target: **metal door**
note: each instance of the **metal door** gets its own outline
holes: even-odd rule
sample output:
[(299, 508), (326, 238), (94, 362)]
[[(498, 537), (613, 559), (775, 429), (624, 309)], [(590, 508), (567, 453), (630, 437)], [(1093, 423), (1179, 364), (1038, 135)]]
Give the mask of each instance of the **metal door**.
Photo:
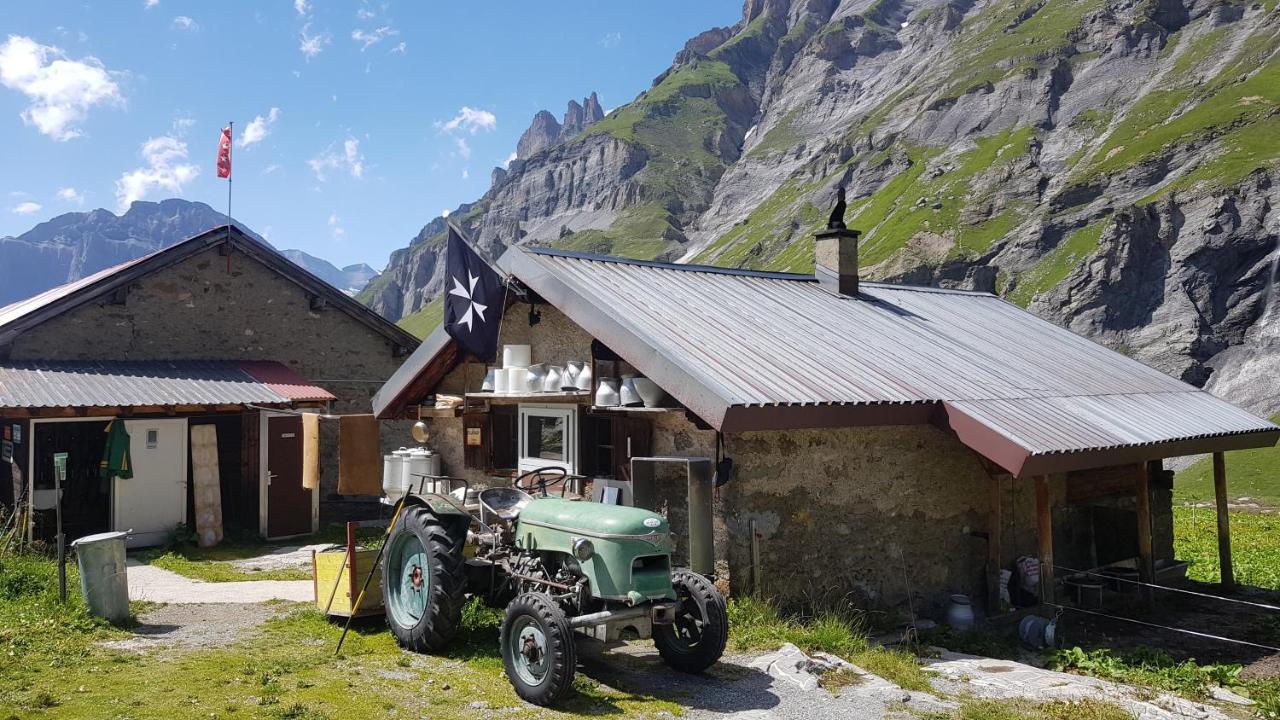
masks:
[(268, 538), (275, 538), (306, 534), (312, 532), (313, 491), (302, 487), (302, 422), (299, 416), (271, 416), (267, 418), (266, 450), (266, 534)]
[(187, 502), (187, 419), (167, 419), (125, 420), (125, 427), (130, 437), (130, 449), (133, 477), (126, 479), (115, 478), (113, 482), (113, 529), (123, 531), (131, 531), (127, 541), (128, 547), (147, 547), (165, 544), (174, 526), (185, 521)]

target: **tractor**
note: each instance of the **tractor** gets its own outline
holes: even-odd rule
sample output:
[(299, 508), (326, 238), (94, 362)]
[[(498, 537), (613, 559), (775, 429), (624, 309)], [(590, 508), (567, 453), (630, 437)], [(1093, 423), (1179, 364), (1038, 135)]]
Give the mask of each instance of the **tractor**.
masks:
[[(564, 492), (571, 478), (562, 468), (543, 468), (520, 474), (509, 487), (491, 487), (474, 492), (466, 480), (432, 477), (431, 490), (461, 482), (462, 486), (447, 492), (427, 491), (425, 479), (417, 491), (406, 494), (387, 544), (381, 583), (387, 622), (401, 647), (424, 654), (444, 650), (458, 630), (464, 603), (472, 596), (504, 611), (499, 640), (505, 672), (519, 697), (545, 707), (569, 694), (576, 669), (576, 634), (608, 643), (651, 637), (664, 663), (677, 670), (696, 674), (716, 663), (726, 647), (728, 627), (726, 600), (709, 579), (685, 569), (671, 568), (673, 540), (666, 518), (645, 509), (571, 499)], [(559, 498), (547, 491), (558, 483)]]

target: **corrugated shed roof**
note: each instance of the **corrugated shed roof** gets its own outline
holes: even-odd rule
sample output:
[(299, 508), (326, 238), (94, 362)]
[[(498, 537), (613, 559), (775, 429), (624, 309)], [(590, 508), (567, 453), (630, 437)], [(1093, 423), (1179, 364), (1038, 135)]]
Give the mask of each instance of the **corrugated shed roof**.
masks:
[(252, 377), (267, 386), (274, 392), (293, 401), (304, 402), (323, 402), (337, 400), (335, 396), (323, 388), (312, 383), (291, 369), (281, 363), (269, 361), (240, 361), (239, 366)]
[(21, 318), (34, 311), (52, 304), (113, 275), (150, 257), (146, 255), (139, 258), (109, 267), (74, 281), (60, 285), (28, 298), (0, 307), (0, 327)]
[(299, 398), (280, 392), (248, 372), (236, 361), (9, 361), (0, 363), (0, 407), (21, 408), (65, 408), (197, 405), (291, 404), (294, 400), (325, 400), (334, 398), (327, 391), (309, 384), (294, 372), (277, 363), (254, 363), (260, 373), (270, 364), (275, 377), (296, 379)]
[(1200, 390), (984, 293), (863, 282), (858, 298), (831, 294), (807, 276), (633, 261), (540, 249), (512, 248), (500, 262), (528, 286), (655, 381), (710, 424), (727, 431), (782, 427), (793, 427), (872, 424), (898, 407), (918, 405), (948, 408), (961, 425), (967, 418), (1017, 449), (1020, 470), (1032, 456), (1158, 445), (1191, 439), (1249, 435), (1256, 446), (1275, 444), (1280, 429)]

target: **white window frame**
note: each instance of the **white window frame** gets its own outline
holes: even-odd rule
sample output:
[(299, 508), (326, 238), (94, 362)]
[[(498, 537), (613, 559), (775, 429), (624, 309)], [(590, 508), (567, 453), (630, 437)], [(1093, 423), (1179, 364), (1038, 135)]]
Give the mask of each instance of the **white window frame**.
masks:
[[(574, 404), (528, 404), (520, 403), (518, 411), (518, 470), (522, 473), (544, 467), (559, 467), (571, 474), (576, 474), (578, 455), (578, 406)], [(556, 461), (528, 456), (528, 421), (529, 417), (549, 417), (565, 420), (565, 433), (564, 444), (566, 461)]]

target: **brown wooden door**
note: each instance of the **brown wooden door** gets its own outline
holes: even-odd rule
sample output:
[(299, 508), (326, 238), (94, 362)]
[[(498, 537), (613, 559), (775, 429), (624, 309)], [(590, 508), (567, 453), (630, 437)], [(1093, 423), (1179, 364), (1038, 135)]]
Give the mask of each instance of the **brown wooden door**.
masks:
[(613, 474), (618, 477), (630, 477), (630, 458), (650, 456), (652, 452), (652, 425), (648, 419), (625, 417), (614, 417), (611, 430), (612, 439)]
[(312, 529), (312, 491), (302, 487), (302, 422), (299, 416), (278, 416), (267, 418), (267, 433), (267, 537), (272, 538), (310, 533)]

